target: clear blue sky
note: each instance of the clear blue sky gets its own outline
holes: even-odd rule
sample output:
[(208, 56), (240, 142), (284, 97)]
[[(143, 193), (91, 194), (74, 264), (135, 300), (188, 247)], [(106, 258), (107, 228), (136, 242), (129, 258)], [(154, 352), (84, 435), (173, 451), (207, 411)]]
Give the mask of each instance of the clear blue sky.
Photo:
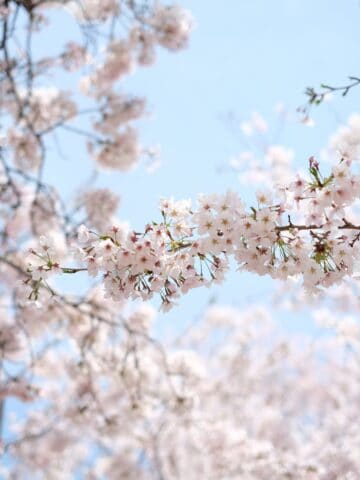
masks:
[[(219, 171), (219, 167), (226, 164), (230, 157), (241, 152), (241, 134), (237, 137), (222, 120), (223, 114), (231, 110), (241, 119), (246, 119), (253, 110), (259, 111), (270, 122), (275, 120), (273, 110), (276, 103), (282, 101), (291, 112), (305, 102), (304, 90), (307, 85), (316, 86), (323, 82), (342, 85), (348, 75), (360, 75), (358, 47), (360, 43), (360, 0), (226, 0), (219, 2), (205, 0), (181, 1), (181, 4), (192, 11), (197, 25), (192, 35), (189, 48), (177, 54), (159, 51), (157, 64), (149, 69), (139, 70), (124, 83), (124, 91), (147, 96), (152, 117), (141, 122), (141, 137), (144, 145), (161, 145), (163, 163), (160, 169), (150, 176), (141, 165), (135, 172), (120, 174), (100, 174), (98, 185), (109, 186), (122, 195), (122, 204), (118, 214), (137, 228), (157, 217), (157, 205), (160, 197), (173, 195), (178, 198), (196, 197), (198, 192), (223, 192), (229, 187), (242, 192), (235, 173)], [(318, 153), (340, 122), (345, 121), (349, 114), (358, 110), (360, 92), (353, 91), (348, 98), (337, 97), (331, 105), (324, 105), (314, 111), (316, 127), (310, 128), (294, 123), (286, 127), (277, 141), (296, 150), (296, 165), (304, 165), (309, 156)], [(185, 323), (200, 311), (212, 294), (216, 294), (218, 301), (242, 304), (247, 300), (256, 301), (269, 289), (270, 281), (232, 272), (223, 286), (210, 290), (201, 289), (191, 293), (181, 300), (179, 307), (164, 319), (170, 326), (175, 318)], [(85, 151), (70, 137), (64, 137), (64, 151), (71, 152), (67, 159), (59, 159), (57, 154), (47, 170), (48, 177), (56, 180), (64, 192), (70, 192), (75, 180), (87, 177), (91, 167)], [(62, 36), (66, 20), (64, 15), (52, 27), (51, 37)], [(38, 47), (46, 50), (52, 47), (48, 42)]]

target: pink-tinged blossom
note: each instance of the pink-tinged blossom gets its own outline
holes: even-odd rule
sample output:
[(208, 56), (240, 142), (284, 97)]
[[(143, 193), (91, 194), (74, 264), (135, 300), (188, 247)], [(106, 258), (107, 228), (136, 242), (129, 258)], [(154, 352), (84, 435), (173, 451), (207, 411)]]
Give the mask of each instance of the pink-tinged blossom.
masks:
[(114, 135), (119, 128), (127, 124), (144, 116), (146, 104), (145, 99), (141, 98), (127, 96), (123, 96), (112, 94), (107, 95), (107, 101), (106, 108), (104, 107), (101, 120), (94, 125), (95, 129), (105, 135)]
[(84, 77), (81, 84), (82, 90), (87, 94), (91, 94), (98, 96), (106, 95), (115, 82), (131, 72), (134, 68), (134, 64), (128, 42), (125, 40), (117, 40), (108, 45), (104, 63), (100, 66), (96, 68), (95, 72), (88, 77)]
[(138, 135), (136, 130), (128, 126), (126, 130), (116, 134), (111, 140), (105, 141), (96, 147), (92, 144), (90, 144), (89, 151), (95, 158), (98, 164), (103, 168), (111, 170), (127, 171), (133, 169), (137, 164), (140, 158), (141, 152), (141, 148), (138, 142)]
[(84, 204), (85, 210), (87, 215), (88, 223), (91, 227), (93, 227), (99, 231), (105, 231), (107, 227), (114, 223), (114, 217), (119, 204), (120, 198), (110, 190), (105, 188), (103, 189), (95, 189), (87, 191), (82, 195), (79, 201)]
[(116, 0), (103, 0), (100, 2), (96, 0), (81, 0), (81, 2), (73, 1), (66, 2), (66, 8), (76, 17), (78, 21), (83, 23), (90, 22), (104, 22), (110, 17), (119, 13), (119, 2)]
[(336, 157), (341, 156), (348, 161), (359, 161), (360, 157), (360, 114), (352, 114), (348, 120), (347, 125), (341, 126), (331, 137), (329, 143), (329, 152)]
[(74, 42), (68, 42), (65, 46), (64, 50), (61, 56), (61, 63), (64, 69), (70, 72), (76, 71), (82, 67), (85, 63), (90, 63), (90, 59), (89, 55), (84, 47)]
[(150, 20), (150, 24), (156, 31), (157, 40), (159, 44), (171, 50), (177, 50), (187, 46), (190, 33), (193, 27), (193, 20), (190, 12), (176, 5), (164, 5), (158, 4), (155, 9), (153, 16)]
[(29, 113), (26, 122), (20, 122), (20, 125), (24, 124), (28, 129), (31, 125), (31, 131), (35, 131), (37, 133), (53, 128), (54, 125), (71, 119), (76, 116), (77, 108), (75, 102), (70, 99), (70, 92), (62, 91), (54, 87), (40, 87), (32, 90), (31, 95), (26, 89), (20, 90), (19, 95), (21, 99), (29, 103)]
[(15, 166), (26, 171), (38, 168), (41, 162), (41, 152), (39, 144), (36, 138), (31, 132), (12, 129), (9, 129), (7, 135), (8, 144), (13, 153), (13, 162)]

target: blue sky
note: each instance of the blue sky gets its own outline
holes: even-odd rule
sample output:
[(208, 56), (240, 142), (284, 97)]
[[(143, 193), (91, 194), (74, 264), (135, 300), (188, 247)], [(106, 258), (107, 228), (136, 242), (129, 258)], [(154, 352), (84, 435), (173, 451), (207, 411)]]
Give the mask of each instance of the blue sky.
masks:
[[(142, 143), (147, 146), (161, 145), (162, 166), (150, 176), (143, 165), (131, 173), (100, 173), (98, 185), (111, 187), (122, 196), (119, 216), (139, 229), (147, 222), (158, 218), (157, 205), (160, 197), (173, 195), (177, 198), (195, 198), (198, 192), (224, 192), (228, 187), (242, 193), (243, 188), (239, 183), (235, 173), (221, 168), (243, 148), (241, 133), (232, 131), (224, 121), (225, 114), (231, 110), (239, 119), (246, 120), (252, 111), (257, 110), (271, 123), (276, 121), (273, 106), (282, 101), (291, 113), (305, 102), (304, 90), (306, 86), (316, 86), (323, 82), (335, 85), (343, 84), (347, 76), (360, 74), (358, 47), (360, 43), (360, 0), (337, 1), (333, 0), (228, 0), (219, 3), (205, 0), (182, 1), (181, 4), (192, 11), (196, 24), (188, 49), (175, 54), (159, 50), (157, 63), (151, 68), (138, 70), (123, 83), (124, 91), (147, 96), (151, 117), (142, 121), (140, 127)], [(278, 142), (296, 151), (296, 164), (300, 167), (306, 164), (308, 157), (319, 152), (337, 126), (359, 107), (360, 92), (352, 91), (346, 99), (337, 96), (331, 104), (325, 104), (313, 111), (316, 127), (310, 128), (296, 122), (290, 123), (281, 133)], [(248, 275), (232, 272), (223, 286), (209, 290), (201, 289), (191, 293), (181, 300), (179, 307), (164, 318), (170, 326), (175, 319), (186, 323), (204, 307), (211, 296), (215, 295), (219, 301), (242, 305), (248, 301), (259, 301), (271, 290), (271, 281)], [(79, 180), (88, 178), (93, 166), (86, 153), (73, 135), (60, 137), (68, 157), (62, 160), (54, 153), (54, 159), (47, 167), (47, 177), (55, 181), (67, 196)], [(70, 27), (67, 17), (63, 14), (47, 32), (47, 42), (38, 43), (39, 50), (49, 51), (63, 35), (65, 25), (68, 32)], [(251, 201), (247, 190), (244, 196)]]

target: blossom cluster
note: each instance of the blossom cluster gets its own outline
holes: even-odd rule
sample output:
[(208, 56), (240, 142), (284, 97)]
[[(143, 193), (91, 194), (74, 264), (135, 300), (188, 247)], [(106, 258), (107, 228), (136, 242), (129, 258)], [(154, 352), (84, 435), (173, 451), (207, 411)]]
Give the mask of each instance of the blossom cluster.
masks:
[[(331, 169), (329, 176), (323, 176), (315, 159), (311, 158), (309, 164), (309, 180), (299, 176), (282, 190), (282, 198), (273, 199), (271, 193), (264, 191), (257, 191), (257, 205), (247, 209), (237, 194), (233, 192), (199, 196), (197, 208), (193, 209), (190, 201), (162, 200), (160, 206), (162, 221), (149, 223), (143, 232), (126, 231), (116, 226), (102, 233), (86, 229), (84, 225), (80, 227), (78, 236), (80, 244), (75, 251), (75, 256), (92, 277), (103, 273), (106, 295), (115, 300), (133, 298), (150, 299), (155, 292), (160, 295), (163, 309), (169, 309), (178, 297), (189, 290), (204, 285), (209, 285), (212, 281), (221, 282), (229, 265), (230, 257), (234, 258), (239, 269), (278, 279), (301, 276), (306, 290), (311, 293), (322, 287), (327, 287), (341, 282), (344, 277), (351, 277), (358, 267), (360, 230), (360, 225), (347, 217), (349, 208), (360, 195), (360, 176), (352, 173), (348, 162), (342, 161)], [(35, 266), (31, 260), (28, 266), (30, 273), (40, 268), (53, 269), (43, 264)]]

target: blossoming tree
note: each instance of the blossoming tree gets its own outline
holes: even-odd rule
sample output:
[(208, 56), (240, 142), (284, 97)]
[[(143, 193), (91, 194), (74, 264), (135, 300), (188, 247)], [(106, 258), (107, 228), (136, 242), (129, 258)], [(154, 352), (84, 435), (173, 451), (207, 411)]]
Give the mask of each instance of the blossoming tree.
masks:
[[(359, 308), (356, 289), (359, 256), (360, 220), (356, 209), (360, 191), (360, 177), (351, 167), (359, 152), (359, 117), (354, 117), (334, 137), (330, 146), (337, 156), (336, 164), (324, 170), (312, 156), (303, 175), (284, 170), (290, 153), (280, 147), (268, 147), (266, 175), (274, 184), (257, 191), (255, 205), (248, 205), (235, 193), (200, 195), (194, 207), (188, 200), (161, 199), (159, 211), (139, 232), (126, 227), (117, 219), (118, 193), (105, 188), (82, 188), (70, 209), (55, 185), (47, 182), (44, 170), (61, 131), (84, 139), (89, 156), (99, 168), (126, 172), (154, 153), (140, 145), (135, 122), (146, 115), (146, 100), (120, 91), (120, 82), (137, 68), (154, 65), (158, 47), (177, 52), (186, 46), (194, 22), (189, 12), (176, 5), (150, 1), (114, 0), (1, 0), (0, 76), (1, 136), (0, 153), (0, 276), (1, 282), (0, 353), (0, 407), (2, 478), (209, 479), (355, 479), (360, 477), (360, 435), (357, 424), (360, 389), (358, 365), (360, 329), (351, 312)], [(157, 295), (165, 312), (191, 289), (221, 282), (229, 267), (234, 267), (302, 286), (288, 291), (293, 305), (315, 295), (318, 303), (326, 296), (323, 308), (314, 310), (315, 319), (333, 331), (331, 336), (304, 340), (302, 346), (276, 329), (274, 319), (261, 305), (242, 311), (222, 306), (210, 306), (199, 323), (169, 343), (151, 334), (156, 313), (146, 301)], [(37, 35), (61, 12), (78, 32), (79, 41), (64, 34), (57, 54), (44, 56), (35, 48)], [(80, 276), (95, 278), (91, 287), (84, 294), (69, 294), (59, 286), (59, 278)], [(20, 417), (12, 418), (11, 406), (16, 402), (27, 405)], [(258, 116), (246, 128), (261, 128)]]

